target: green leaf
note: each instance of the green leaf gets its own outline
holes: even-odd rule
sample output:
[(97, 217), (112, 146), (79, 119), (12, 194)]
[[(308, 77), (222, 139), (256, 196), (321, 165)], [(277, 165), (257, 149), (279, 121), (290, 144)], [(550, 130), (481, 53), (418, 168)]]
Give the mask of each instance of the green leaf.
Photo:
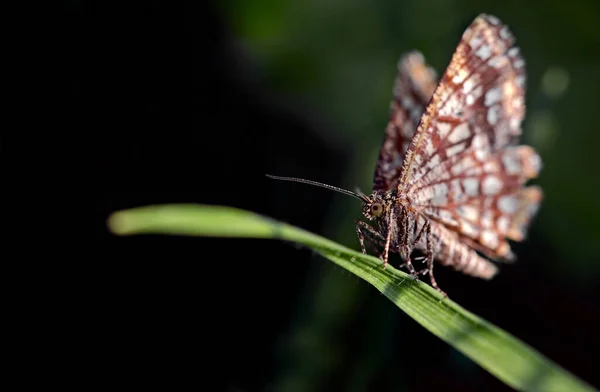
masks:
[(264, 238), (292, 241), (310, 247), (328, 259), (370, 283), (412, 318), (432, 333), (448, 343), (474, 361), (502, 381), (518, 390), (529, 391), (593, 391), (592, 387), (551, 361), (523, 342), (497, 327), (464, 309), (423, 282), (413, 280), (409, 275), (390, 266), (383, 270), (380, 259), (362, 254), (329, 240), (296, 227), (250, 212), (233, 208), (219, 206), (177, 204), (142, 207), (115, 212), (108, 220), (108, 226), (113, 233), (120, 235), (145, 234), (163, 234), (197, 236)]

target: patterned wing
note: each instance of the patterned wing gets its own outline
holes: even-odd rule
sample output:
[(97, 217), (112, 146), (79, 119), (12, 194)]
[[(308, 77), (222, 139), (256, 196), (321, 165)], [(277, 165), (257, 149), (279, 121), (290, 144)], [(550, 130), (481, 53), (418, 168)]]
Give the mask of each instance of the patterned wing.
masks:
[(398, 185), (398, 194), (406, 194), (417, 209), (432, 219), (459, 233), (461, 239), (489, 257), (511, 259), (512, 255), (505, 237), (520, 241), (524, 236), (525, 230), (541, 199), (541, 191), (536, 187), (522, 188), (526, 181), (537, 176), (541, 166), (541, 159), (530, 147), (513, 145), (521, 134), (520, 125), (524, 115), (524, 62), (517, 47), (512, 47), (514, 39), (506, 26), (493, 16), (480, 15), (465, 31), (448, 67), (435, 91), (408, 149)]
[(417, 189), (413, 195), (414, 204), (432, 219), (441, 223), (459, 233), (462, 240), (491, 258), (498, 259), (512, 260), (513, 256), (505, 237), (518, 241), (524, 239), (529, 222), (537, 210), (542, 198), (542, 191), (536, 186), (522, 187), (528, 180), (537, 176), (541, 168), (541, 159), (529, 146), (511, 146), (495, 153), (484, 161), (477, 160), (474, 152), (465, 155), (451, 167), (449, 171), (435, 181)]
[(464, 241), (455, 231), (448, 230), (444, 225), (437, 224), (432, 226), (432, 232), (435, 239), (438, 244), (437, 255), (437, 260), (443, 265), (451, 266), (460, 271), (466, 274), (488, 280), (494, 277), (498, 271), (497, 267), (489, 261), (479, 256), (472, 248), (469, 243)]
[(407, 193), (410, 187), (415, 185), (425, 173), (442, 162), (460, 155), (473, 147), (472, 142), (475, 134), (482, 134), (486, 136), (485, 150), (479, 147), (478, 152), (481, 157), (501, 148), (516, 140), (521, 133), (520, 125), (524, 115), (524, 85), (525, 81), (524, 62), (517, 47), (512, 47), (514, 39), (507, 27), (502, 25), (497, 18), (482, 14), (466, 29), (448, 67), (435, 91), (411, 141), (402, 167), (398, 188), (399, 193)]
[(414, 51), (403, 55), (398, 62), (398, 72), (395, 82), (390, 111), (390, 118), (386, 130), (384, 142), (380, 151), (374, 175), (374, 190), (388, 190), (396, 186), (406, 151), (428, 102), (431, 98), (436, 85), (436, 76), (434, 71), (426, 65), (424, 58), (421, 53)]

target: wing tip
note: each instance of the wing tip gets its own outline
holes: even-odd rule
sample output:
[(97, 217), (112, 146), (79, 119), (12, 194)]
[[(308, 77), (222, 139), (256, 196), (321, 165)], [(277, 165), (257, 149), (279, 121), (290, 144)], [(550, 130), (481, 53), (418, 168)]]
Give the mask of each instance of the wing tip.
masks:
[(513, 222), (506, 235), (509, 238), (518, 242), (523, 241), (526, 237), (531, 222), (536, 215), (543, 199), (543, 193), (542, 188), (536, 185), (532, 185), (522, 189), (519, 196), (521, 203), (520, 209), (517, 213)]
[(475, 21), (484, 21), (489, 24), (496, 26), (498, 26), (503, 25), (502, 21), (497, 17), (491, 14), (487, 13), (481, 13), (476, 17)]

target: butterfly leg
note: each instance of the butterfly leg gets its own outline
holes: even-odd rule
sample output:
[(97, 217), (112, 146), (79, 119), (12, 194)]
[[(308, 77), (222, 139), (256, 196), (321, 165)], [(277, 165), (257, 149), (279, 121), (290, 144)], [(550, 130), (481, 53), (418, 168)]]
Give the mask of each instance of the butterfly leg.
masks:
[[(427, 221), (421, 228), (412, 245), (412, 248), (415, 248), (423, 236), (426, 232), (429, 223)], [(411, 275), (413, 276), (413, 278), (417, 279), (419, 274), (424, 275), (428, 272), (428, 268), (425, 268), (417, 272), (412, 265), (409, 266), (413, 267)], [(405, 263), (403, 266), (408, 264), (409, 263)], [(427, 257), (424, 258), (427, 259)]]
[(418, 279), (418, 273), (415, 269), (410, 258), (414, 247), (410, 245), (409, 233), (413, 230), (412, 220), (407, 218), (407, 212), (404, 208), (401, 211), (401, 216), (400, 220), (403, 234), (402, 241), (400, 245), (400, 253), (406, 261), (404, 264), (400, 265), (400, 268), (407, 267), (413, 279)]
[(387, 268), (388, 261), (389, 251), (392, 235), (394, 224), (396, 224), (395, 219), (394, 209), (391, 209), (390, 214), (388, 218), (388, 224), (387, 231), (385, 239), (385, 243), (384, 250), (380, 257), (383, 261), (383, 269)]
[(418, 275), (422, 272), (420, 271), (418, 271), (417, 272), (409, 258), (407, 261), (399, 266), (400, 268), (407, 267), (409, 271), (412, 278), (414, 279), (418, 279)]
[(367, 254), (364, 242), (365, 238), (365, 233), (369, 235), (368, 239), (370, 243), (374, 243), (383, 247), (385, 243), (385, 238), (379, 233), (366, 223), (357, 219), (356, 221), (355, 219), (356, 231), (361, 247), (362, 254)]
[(426, 224), (427, 229), (426, 230), (427, 254), (427, 261), (428, 269), (431, 285), (446, 298), (448, 297), (444, 291), (440, 289), (433, 275), (434, 257), (433, 242), (431, 230), (431, 226), (428, 221)]

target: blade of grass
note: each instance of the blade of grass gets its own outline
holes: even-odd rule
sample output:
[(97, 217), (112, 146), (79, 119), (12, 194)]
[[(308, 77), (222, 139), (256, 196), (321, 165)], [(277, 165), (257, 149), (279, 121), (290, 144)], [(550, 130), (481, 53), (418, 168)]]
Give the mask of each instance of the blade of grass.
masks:
[(449, 299), (445, 299), (436, 291), (425, 283), (411, 279), (409, 275), (390, 266), (383, 270), (379, 258), (364, 255), (327, 239), (295, 227), (251, 212), (223, 206), (178, 204), (140, 207), (116, 212), (109, 217), (108, 224), (110, 230), (117, 235), (156, 234), (227, 237), (268, 238), (295, 242), (310, 247), (328, 259), (370, 283), (422, 326), (470, 358), (499, 379), (517, 390), (530, 391), (593, 391), (592, 387), (551, 361), (523, 342), (497, 327), (464, 309)]

